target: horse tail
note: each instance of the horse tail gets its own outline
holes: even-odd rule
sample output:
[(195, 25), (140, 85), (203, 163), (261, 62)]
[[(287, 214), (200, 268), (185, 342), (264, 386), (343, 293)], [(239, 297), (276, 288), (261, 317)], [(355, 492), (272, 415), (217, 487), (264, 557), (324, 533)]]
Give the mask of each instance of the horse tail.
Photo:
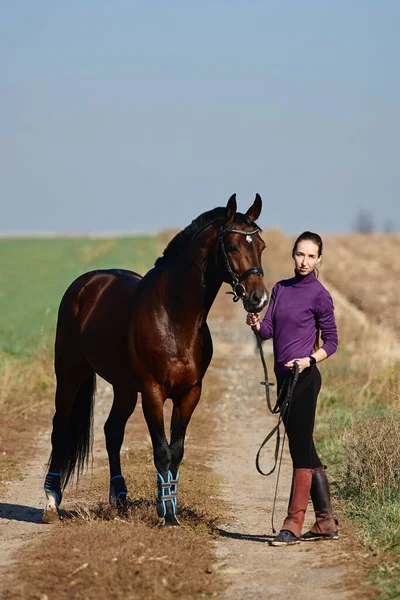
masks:
[(96, 387), (96, 376), (94, 372), (81, 384), (73, 405), (69, 423), (69, 442), (67, 445), (64, 463), (61, 472), (61, 484), (63, 490), (75, 474), (77, 481), (84, 470), (88, 465), (89, 461), (89, 456), (92, 456), (93, 440), (93, 412)]

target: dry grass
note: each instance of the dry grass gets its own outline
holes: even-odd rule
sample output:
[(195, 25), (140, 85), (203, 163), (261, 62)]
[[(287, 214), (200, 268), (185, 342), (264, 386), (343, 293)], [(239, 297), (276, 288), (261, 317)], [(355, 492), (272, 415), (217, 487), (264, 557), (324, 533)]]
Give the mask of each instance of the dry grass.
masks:
[(329, 281), (355, 305), (376, 323), (384, 325), (398, 333), (400, 329), (400, 297), (398, 293), (398, 283), (400, 275), (400, 236), (393, 234), (379, 234), (365, 235), (360, 234), (349, 236), (330, 236), (325, 239), (324, 267)]
[(400, 474), (400, 408), (397, 402), (380, 414), (357, 412), (343, 430), (337, 430), (340, 435), (336, 443), (340, 448), (341, 465), (337, 475), (337, 491), (342, 499), (341, 506), (343, 513), (355, 523), (365, 545), (371, 555), (376, 558), (375, 566), (370, 575), (370, 580), (380, 591), (380, 598), (388, 600), (400, 597)]
[(40, 427), (48, 427), (53, 408), (54, 400), (54, 376), (49, 352), (43, 351), (41, 355), (33, 359), (11, 357), (5, 354), (0, 355), (0, 415), (3, 426), (0, 432), (0, 485), (5, 481), (20, 474), (19, 467), (32, 451), (32, 444)]
[(393, 407), (381, 414), (366, 414), (360, 413), (353, 416), (349, 425), (343, 433), (342, 441), (343, 447), (342, 491), (348, 495), (370, 494), (372, 490), (379, 502), (383, 502), (391, 491), (396, 491), (396, 498), (399, 494), (400, 484), (400, 412), (398, 407)]

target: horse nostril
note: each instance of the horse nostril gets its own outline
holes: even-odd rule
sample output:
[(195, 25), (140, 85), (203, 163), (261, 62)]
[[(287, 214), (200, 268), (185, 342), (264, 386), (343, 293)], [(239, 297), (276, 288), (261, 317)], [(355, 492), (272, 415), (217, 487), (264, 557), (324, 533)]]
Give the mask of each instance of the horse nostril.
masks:
[(253, 292), (253, 294), (251, 296), (251, 301), (256, 304), (259, 304), (261, 300), (261, 298), (257, 292)]

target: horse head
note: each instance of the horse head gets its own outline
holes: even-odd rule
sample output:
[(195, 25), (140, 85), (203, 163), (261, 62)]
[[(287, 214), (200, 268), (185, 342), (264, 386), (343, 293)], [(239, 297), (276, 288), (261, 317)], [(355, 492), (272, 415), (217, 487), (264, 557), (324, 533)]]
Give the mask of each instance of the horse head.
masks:
[(221, 263), (223, 280), (231, 285), (233, 289), (234, 301), (242, 300), (245, 309), (249, 312), (260, 312), (268, 302), (268, 294), (263, 279), (263, 270), (261, 264), (261, 257), (265, 244), (260, 235), (261, 230), (255, 223), (261, 213), (262, 203), (260, 195), (256, 194), (255, 200), (245, 214), (237, 213), (236, 193), (230, 197), (227, 204), (225, 218), (218, 232), (217, 255)]

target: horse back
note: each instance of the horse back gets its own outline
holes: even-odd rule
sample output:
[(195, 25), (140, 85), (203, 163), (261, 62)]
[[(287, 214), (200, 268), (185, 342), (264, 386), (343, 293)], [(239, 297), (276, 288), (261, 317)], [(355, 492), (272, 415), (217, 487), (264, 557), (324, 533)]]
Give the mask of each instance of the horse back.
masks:
[(81, 326), (85, 324), (96, 307), (100, 308), (102, 304), (106, 304), (105, 309), (116, 304), (122, 308), (132, 296), (136, 293), (138, 284), (142, 278), (142, 276), (132, 271), (117, 269), (109, 269), (105, 270), (97, 270), (85, 273), (79, 277), (69, 286), (62, 299), (59, 312), (59, 316), (78, 318)]

